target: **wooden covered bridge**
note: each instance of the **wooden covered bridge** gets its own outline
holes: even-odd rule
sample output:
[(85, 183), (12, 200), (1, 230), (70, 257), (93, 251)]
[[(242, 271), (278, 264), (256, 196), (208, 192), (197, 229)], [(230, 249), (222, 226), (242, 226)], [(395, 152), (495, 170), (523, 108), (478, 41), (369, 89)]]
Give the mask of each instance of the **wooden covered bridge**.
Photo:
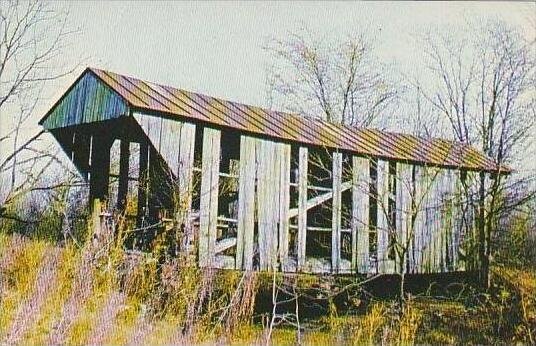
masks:
[(107, 209), (125, 214), (133, 220), (132, 228), (155, 231), (140, 238), (150, 242), (168, 222), (181, 232), (180, 248), (196, 254), (200, 265), (224, 268), (323, 273), (390, 273), (403, 270), (409, 273), (435, 273), (478, 269), (479, 228), (484, 226), (485, 208), (485, 183), (507, 170), (496, 165), (494, 161), (469, 146), (440, 139), (425, 139), (403, 134), (355, 128), (258, 108), (152, 83), (106, 71), (88, 67), (40, 122), (55, 138), (90, 186), (90, 200), (106, 201)]

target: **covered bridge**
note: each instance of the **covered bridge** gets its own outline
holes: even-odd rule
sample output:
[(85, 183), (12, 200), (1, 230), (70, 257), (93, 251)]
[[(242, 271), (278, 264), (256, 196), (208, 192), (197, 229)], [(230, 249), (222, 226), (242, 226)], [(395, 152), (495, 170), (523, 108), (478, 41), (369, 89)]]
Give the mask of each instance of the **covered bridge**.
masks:
[(171, 223), (181, 234), (176, 247), (195, 254), (200, 265), (224, 268), (323, 273), (390, 273), (403, 270), (409, 273), (436, 273), (479, 269), (478, 229), (484, 226), (486, 197), (480, 185), (507, 171), (470, 146), (441, 139), (424, 139), (410, 135), (350, 127), (254, 107), (152, 83), (106, 71), (88, 67), (39, 123), (55, 138), (90, 186), (90, 200), (106, 201), (107, 209), (127, 215), (140, 236), (131, 242), (134, 247), (150, 242)]

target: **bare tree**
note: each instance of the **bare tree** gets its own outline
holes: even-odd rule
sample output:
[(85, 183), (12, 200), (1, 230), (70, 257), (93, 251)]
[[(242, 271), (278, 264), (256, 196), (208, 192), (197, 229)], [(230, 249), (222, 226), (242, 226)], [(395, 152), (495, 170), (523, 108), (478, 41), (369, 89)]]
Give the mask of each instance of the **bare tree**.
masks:
[(37, 182), (44, 173), (46, 168), (58, 160), (55, 153), (51, 152), (42, 143), (42, 130), (32, 131), (28, 124), (35, 115), (35, 111), (43, 100), (43, 89), (47, 82), (56, 80), (72, 72), (76, 66), (69, 67), (59, 61), (68, 39), (75, 31), (70, 30), (68, 24), (68, 14), (58, 9), (56, 5), (36, 0), (28, 1), (9, 1), (0, 2), (0, 146), (2, 150), (0, 157), (0, 177), (4, 177), (0, 199), (0, 217), (5, 213), (6, 206)]
[(372, 41), (362, 32), (339, 41), (331, 40), (317, 36), (306, 29), (289, 35), (288, 39), (272, 41), (265, 49), (272, 55), (272, 64), (268, 70), (268, 97), (270, 106), (312, 117), (320, 117), (328, 121), (357, 126), (367, 126), (375, 123), (384, 109), (393, 103), (398, 95), (393, 83), (386, 78), (385, 68), (376, 62)]
[[(471, 36), (453, 38), (449, 33), (429, 33), (424, 40), (428, 62), (428, 69), (433, 83), (426, 89), (419, 84), (419, 91), (447, 123), (453, 139), (478, 147), (501, 166), (508, 165), (515, 167), (521, 162), (527, 146), (534, 145), (533, 135), (536, 123), (536, 110), (534, 41), (525, 39), (521, 34), (500, 21), (490, 21), (479, 27), (466, 26)], [(479, 213), (487, 215), (484, 223), (480, 227), (480, 254), (483, 266), (482, 270), (483, 280), (487, 282), (492, 232), (497, 228), (500, 211), (505, 208), (500, 197), (507, 194), (509, 186), (517, 183), (518, 179), (506, 181), (503, 175), (497, 174), (486, 190), (485, 177), (482, 173), (480, 194), (481, 206)], [(488, 198), (487, 207), (482, 202)]]

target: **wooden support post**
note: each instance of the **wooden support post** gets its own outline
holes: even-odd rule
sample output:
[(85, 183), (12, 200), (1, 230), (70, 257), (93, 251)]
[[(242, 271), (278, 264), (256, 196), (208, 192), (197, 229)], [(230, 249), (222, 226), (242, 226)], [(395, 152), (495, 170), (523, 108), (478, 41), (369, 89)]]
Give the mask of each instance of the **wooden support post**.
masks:
[(109, 179), (110, 159), (110, 152), (111, 142), (109, 138), (95, 137), (93, 139), (91, 158), (91, 168), (90, 191), (90, 201), (97, 199), (101, 200), (101, 203), (107, 199)]
[(73, 145), (72, 160), (73, 162), (84, 179), (87, 181), (90, 168), (89, 163), (90, 155), (91, 137), (89, 134), (85, 133), (78, 129), (74, 134)]
[(119, 176), (118, 188), (117, 205), (118, 210), (124, 210), (127, 201), (128, 187), (129, 164), (130, 154), (130, 142), (125, 139), (121, 139), (120, 148)]
[(237, 236), (236, 259), (236, 269), (252, 270), (253, 261), (254, 218), (255, 204), (255, 139), (248, 136), (242, 135), (240, 147), (240, 162), (238, 214)]
[(94, 242), (98, 240), (102, 233), (100, 216), (102, 212), (102, 207), (101, 202), (99, 198), (91, 199), (91, 221), (89, 224), (90, 228), (89, 231), (92, 236), (92, 241)]
[(307, 203), (308, 169), (308, 147), (300, 147), (299, 150), (298, 196), (298, 221), (297, 258), (298, 270), (302, 270), (304, 268), (306, 260), (307, 217)]
[(332, 204), (332, 232), (331, 255), (331, 271), (338, 274), (340, 268), (341, 254), (341, 200), (342, 194), (341, 190), (342, 178), (342, 153), (334, 151), (332, 159), (332, 189), (333, 193)]
[(280, 151), (280, 172), (279, 187), (280, 197), (279, 204), (280, 208), (279, 213), (279, 260), (281, 264), (281, 270), (285, 272), (289, 270), (289, 261), (288, 257), (289, 241), (289, 222), (290, 192), (290, 180), (291, 158), (291, 148), (289, 144), (279, 143)]
[(220, 131), (205, 126), (203, 136), (202, 171), (201, 185), (200, 208), (199, 247), (199, 266), (211, 266), (214, 259), (217, 230), (218, 202), (219, 186), (220, 141)]
[(368, 273), (369, 269), (369, 217), (370, 175), (370, 163), (368, 159), (354, 156), (352, 158), (352, 268), (358, 272), (363, 274)]

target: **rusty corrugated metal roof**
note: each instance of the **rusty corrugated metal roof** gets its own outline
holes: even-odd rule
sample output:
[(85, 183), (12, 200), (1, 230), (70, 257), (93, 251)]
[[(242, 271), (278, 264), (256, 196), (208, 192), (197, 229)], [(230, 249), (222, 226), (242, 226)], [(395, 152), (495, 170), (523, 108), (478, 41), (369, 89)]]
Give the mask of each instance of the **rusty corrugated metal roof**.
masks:
[(275, 111), (266, 110), (261, 108), (224, 100), (157, 84), (99, 69), (88, 68), (126, 100), (132, 108), (199, 120), (252, 133), (310, 145), (330, 147), (376, 157), (440, 166), (455, 167), (477, 170), (510, 172), (509, 168), (499, 166), (490, 158), (468, 145), (442, 139), (427, 139), (405, 134), (382, 131), (374, 129), (357, 128)]

